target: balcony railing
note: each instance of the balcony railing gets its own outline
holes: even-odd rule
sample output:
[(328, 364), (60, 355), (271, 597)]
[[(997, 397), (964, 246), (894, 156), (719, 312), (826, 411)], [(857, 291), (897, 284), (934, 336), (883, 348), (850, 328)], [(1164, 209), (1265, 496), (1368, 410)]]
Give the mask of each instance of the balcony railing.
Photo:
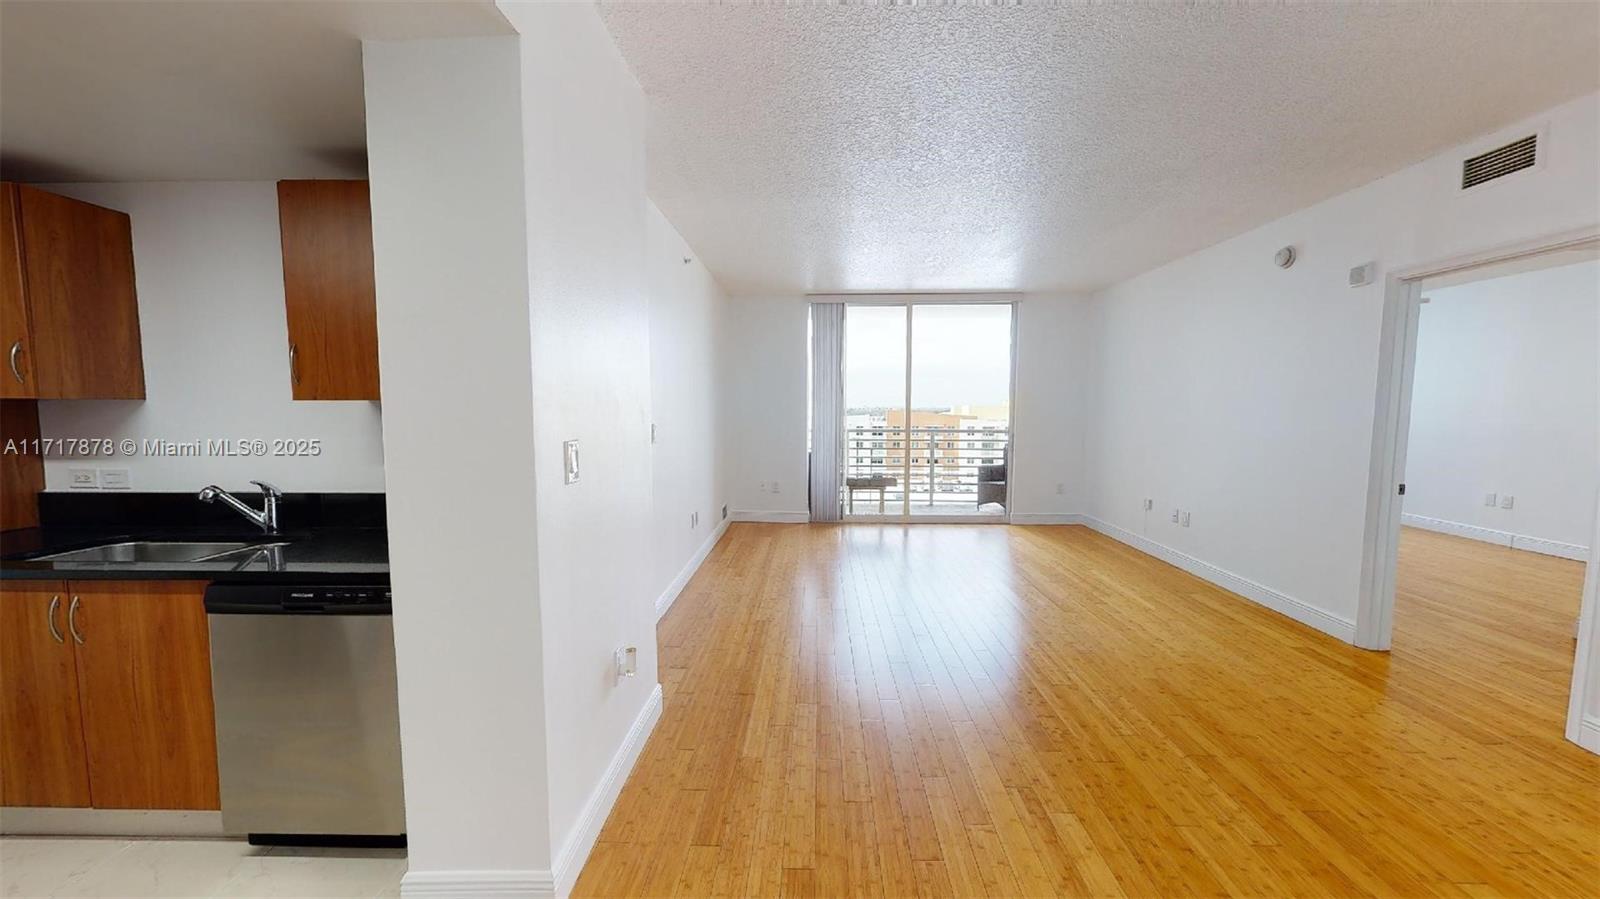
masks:
[[(873, 425), (845, 428), (845, 479), (890, 478), (894, 483), (882, 487), (882, 506), (886, 514), (900, 514), (908, 496), (912, 514), (999, 514), (1004, 507), (993, 503), (978, 504), (980, 480), (1003, 485), (1008, 444), (1009, 429), (991, 426), (924, 426), (900, 427)], [(858, 487), (855, 491), (856, 514), (876, 514), (880, 506), (877, 487)], [(1004, 487), (985, 489), (986, 501), (996, 494), (1004, 497)], [(845, 497), (848, 511), (851, 491), (847, 488)]]

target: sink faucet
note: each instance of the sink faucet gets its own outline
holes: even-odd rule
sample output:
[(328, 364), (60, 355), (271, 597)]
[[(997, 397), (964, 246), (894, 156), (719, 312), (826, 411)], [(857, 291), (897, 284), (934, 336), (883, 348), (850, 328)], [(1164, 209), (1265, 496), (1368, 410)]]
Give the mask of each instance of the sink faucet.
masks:
[(199, 492), (198, 497), (203, 502), (221, 501), (258, 526), (267, 534), (278, 533), (278, 501), (282, 494), (280, 490), (269, 483), (254, 480), (249, 483), (258, 487), (263, 495), (264, 508), (258, 511), (216, 485), (207, 486)]

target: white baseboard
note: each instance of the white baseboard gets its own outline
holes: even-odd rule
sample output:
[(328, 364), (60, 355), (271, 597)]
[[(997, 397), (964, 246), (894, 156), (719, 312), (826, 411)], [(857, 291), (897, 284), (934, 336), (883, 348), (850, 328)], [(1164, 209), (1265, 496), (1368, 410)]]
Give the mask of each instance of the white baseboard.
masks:
[(1342, 618), (1217, 566), (1091, 516), (1083, 516), (1084, 523), (1096, 531), (1177, 567), (1191, 574), (1311, 627), (1352, 644), (1355, 640), (1355, 625), (1353, 621)]
[(1594, 753), (1600, 754), (1600, 717), (1592, 715), (1585, 715), (1580, 725), (1577, 744)]
[(584, 807), (572, 835), (556, 855), (551, 871), (531, 870), (455, 870), (407, 872), (401, 880), (401, 896), (405, 899), (447, 899), (452, 896), (467, 899), (544, 899), (569, 895), (630, 772), (661, 715), (663, 707), (663, 688), (657, 683)]
[(1587, 562), (1589, 558), (1589, 548), (1579, 545), (1514, 534), (1512, 548), (1559, 557), (1575, 561)]
[(655, 603), (656, 616), (658, 621), (676, 600), (701, 565), (725, 533), (730, 522), (726, 519), (718, 524), (709, 537), (657, 599)]
[(554, 881), (549, 871), (529, 870), (460, 870), (456, 871), (441, 871), (407, 872), (401, 879), (401, 894), (404, 899), (547, 899), (556, 895)]
[(556, 855), (553, 870), (556, 895), (562, 897), (570, 895), (578, 877), (623, 786), (663, 711), (663, 691), (661, 685), (657, 683), (584, 807), (577, 826), (566, 843)]
[(789, 523), (809, 523), (811, 514), (807, 511), (758, 511), (734, 510), (730, 516), (733, 521), (744, 522)]
[(1405, 525), (1480, 541), (1497, 545), (1579, 561), (1588, 561), (1589, 548), (1585, 546), (1540, 538), (1442, 519), (1408, 513), (1402, 513), (1402, 521)]
[(225, 837), (220, 811), (154, 810), (127, 810), (80, 808), (7, 807), (0, 810), (0, 833), (8, 835), (134, 836), (143, 837)]
[(1013, 525), (1083, 525), (1086, 521), (1086, 516), (1079, 513), (1024, 513), (1014, 512), (1009, 515), (1009, 523)]
[(578, 817), (578, 826), (555, 856), (555, 864), (548, 870), (427, 870), (406, 873), (400, 880), (400, 895), (405, 899), (445, 899), (454, 895), (473, 899), (545, 899), (556, 896), (570, 896), (600, 834), (600, 830), (627, 778), (661, 716), (661, 686), (658, 682), (622, 742)]

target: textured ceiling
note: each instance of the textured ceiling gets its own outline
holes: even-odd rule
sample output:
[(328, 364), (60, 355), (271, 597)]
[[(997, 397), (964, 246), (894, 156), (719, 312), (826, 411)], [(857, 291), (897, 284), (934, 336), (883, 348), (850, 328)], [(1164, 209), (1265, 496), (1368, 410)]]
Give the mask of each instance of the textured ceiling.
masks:
[(360, 176), (365, 170), (365, 124), (360, 40), (513, 33), (499, 12), (489, 1), (361, 2), (350, 0), (306, 2), (127, 0), (56, 0), (47, 3), (6, 0), (0, 3), (0, 176), (24, 181), (108, 181)]
[(1478, 4), (1112, 5), (1060, 8), (977, 6), (789, 6), (604, 4), (605, 21), (650, 100), (649, 178), (653, 198), (729, 291), (1091, 288), (1142, 271), (1408, 165), (1460, 142), (1600, 87), (1600, 4)]

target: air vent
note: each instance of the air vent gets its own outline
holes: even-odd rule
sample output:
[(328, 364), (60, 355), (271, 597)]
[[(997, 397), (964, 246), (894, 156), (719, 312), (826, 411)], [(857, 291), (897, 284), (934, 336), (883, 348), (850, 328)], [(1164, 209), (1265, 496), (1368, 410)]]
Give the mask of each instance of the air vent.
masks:
[(1461, 189), (1465, 190), (1519, 171), (1534, 167), (1537, 161), (1538, 134), (1533, 134), (1465, 160), (1462, 165)]

